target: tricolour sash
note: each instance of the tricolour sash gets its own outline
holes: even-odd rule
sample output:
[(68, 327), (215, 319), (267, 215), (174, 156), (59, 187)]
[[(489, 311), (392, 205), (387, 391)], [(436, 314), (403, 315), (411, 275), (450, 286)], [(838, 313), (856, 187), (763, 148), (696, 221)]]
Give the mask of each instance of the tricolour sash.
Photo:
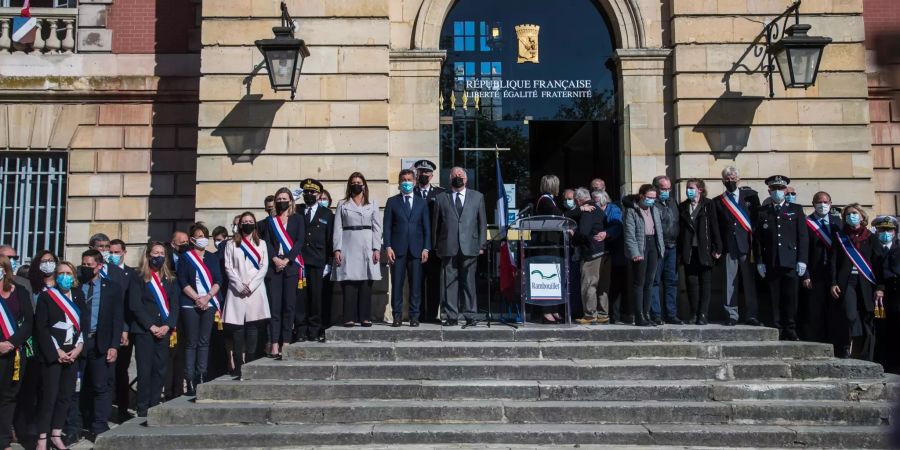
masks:
[(17, 330), (17, 324), (15, 319), (2, 298), (0, 298), (0, 331), (4, 340), (9, 340)]
[(245, 255), (247, 259), (249, 259), (256, 269), (259, 270), (261, 266), (262, 261), (261, 256), (252, 244), (244, 237), (239, 246)]
[(197, 273), (199, 281), (202, 286), (206, 291), (206, 293), (211, 295), (210, 299), (210, 304), (215, 308), (214, 319), (218, 325), (218, 329), (222, 330), (221, 313), (221, 307), (216, 295), (211, 294), (211, 290), (213, 283), (210, 271), (203, 261), (195, 251), (192, 248), (187, 254), (188, 259), (195, 269)]
[[(189, 261), (195, 269), (200, 283), (207, 293), (210, 293), (213, 285), (213, 282), (210, 271), (201, 258), (196, 253), (193, 249), (186, 253), (186, 254)], [(218, 310), (220, 308), (217, 297), (211, 295), (210, 303)]]
[[(276, 237), (277, 238), (284, 253), (286, 255), (290, 252), (294, 245), (292, 238), (288, 234), (280, 216), (275, 216), (274, 220), (270, 220)], [(297, 263), (299, 276), (298, 288), (303, 288), (305, 285), (305, 265), (301, 254), (298, 252), (295, 261)]]
[(819, 239), (828, 249), (832, 249), (833, 242), (831, 237), (829, 231), (823, 228), (818, 220), (815, 220), (808, 216), (806, 219), (806, 224), (808, 227)]
[(169, 308), (167, 295), (164, 289), (157, 273), (153, 272), (151, 278), (148, 282), (148, 285), (153, 296), (156, 301), (158, 307), (164, 322), (168, 320), (170, 312)]
[(876, 284), (875, 277), (870, 265), (850, 240), (849, 236), (845, 235), (839, 231), (836, 231), (836, 236), (841, 246), (846, 254), (862, 276), (868, 280), (872, 285)]
[(76, 304), (57, 289), (55, 288), (49, 288), (47, 292), (49, 296), (64, 313), (68, 317), (69, 321), (73, 324), (76, 331), (80, 331), (80, 310)]
[(751, 232), (752, 228), (749, 216), (740, 205), (733, 200), (731, 196), (726, 192), (720, 196), (724, 205), (745, 231)]

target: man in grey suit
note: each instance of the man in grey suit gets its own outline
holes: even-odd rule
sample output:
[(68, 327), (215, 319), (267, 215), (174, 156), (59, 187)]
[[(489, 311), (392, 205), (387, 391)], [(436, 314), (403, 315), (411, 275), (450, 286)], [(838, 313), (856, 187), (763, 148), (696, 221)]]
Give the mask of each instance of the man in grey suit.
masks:
[[(466, 171), (460, 167), (453, 167), (450, 173), (452, 189), (436, 196), (433, 221), (433, 246), (442, 263), (442, 283), (445, 290), (445, 295), (443, 308), (446, 314), (445, 326), (458, 326), (458, 318), (461, 312), (466, 320), (466, 326), (474, 326), (477, 307), (475, 295), (475, 275), (478, 255), (482, 254), (487, 238), (485, 205), (483, 195), (477, 191), (466, 189), (467, 177)], [(460, 301), (463, 309), (460, 311)]]

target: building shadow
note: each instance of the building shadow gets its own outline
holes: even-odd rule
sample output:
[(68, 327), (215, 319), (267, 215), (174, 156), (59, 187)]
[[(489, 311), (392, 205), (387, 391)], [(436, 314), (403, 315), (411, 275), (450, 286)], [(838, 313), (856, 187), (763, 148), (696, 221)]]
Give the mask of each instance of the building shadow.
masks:
[[(212, 136), (220, 137), (233, 164), (242, 163), (252, 163), (266, 148), (271, 129), (276, 113), (285, 102), (281, 100), (273, 100), (261, 101), (262, 94), (246, 94), (240, 100), (212, 132)], [(254, 124), (249, 128), (247, 124)]]

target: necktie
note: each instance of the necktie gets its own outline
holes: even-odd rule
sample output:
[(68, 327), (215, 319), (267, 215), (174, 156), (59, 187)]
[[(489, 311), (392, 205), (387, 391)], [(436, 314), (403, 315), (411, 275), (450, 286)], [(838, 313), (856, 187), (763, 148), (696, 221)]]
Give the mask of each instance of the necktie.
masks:
[(307, 208), (306, 211), (306, 218), (307, 224), (310, 224), (311, 222), (312, 214), (312, 210), (311, 208)]
[(427, 199), (428, 193), (428, 191), (424, 189), (423, 188), (420, 192), (422, 196), (423, 199)]
[(412, 196), (404, 196), (408, 209), (411, 210), (412, 208)]
[[(88, 287), (87, 301), (88, 305), (92, 308), (93, 306), (94, 282), (90, 280)], [(88, 327), (86, 328), (89, 332), (93, 326), (94, 325), (90, 323), (90, 319), (91, 315), (89, 313), (88, 318), (89, 316), (89, 320)]]
[(461, 198), (461, 193), (457, 193), (455, 202), (455, 206), (458, 214), (459, 215), (461, 216), (463, 208), (463, 204)]

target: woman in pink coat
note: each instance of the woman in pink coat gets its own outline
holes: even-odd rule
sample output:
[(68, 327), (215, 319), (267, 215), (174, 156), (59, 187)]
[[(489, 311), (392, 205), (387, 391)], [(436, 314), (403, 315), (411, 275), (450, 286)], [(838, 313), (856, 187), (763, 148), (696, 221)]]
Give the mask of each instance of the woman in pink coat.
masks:
[(234, 345), (234, 373), (236, 381), (241, 378), (241, 364), (256, 359), (255, 351), (257, 346), (258, 331), (265, 321), (271, 318), (264, 281), (269, 261), (265, 244), (258, 235), (255, 217), (251, 212), (244, 212), (240, 217), (238, 231), (225, 247), (224, 262), (228, 280), (228, 286), (224, 308), (224, 319), (226, 330), (230, 331)]

